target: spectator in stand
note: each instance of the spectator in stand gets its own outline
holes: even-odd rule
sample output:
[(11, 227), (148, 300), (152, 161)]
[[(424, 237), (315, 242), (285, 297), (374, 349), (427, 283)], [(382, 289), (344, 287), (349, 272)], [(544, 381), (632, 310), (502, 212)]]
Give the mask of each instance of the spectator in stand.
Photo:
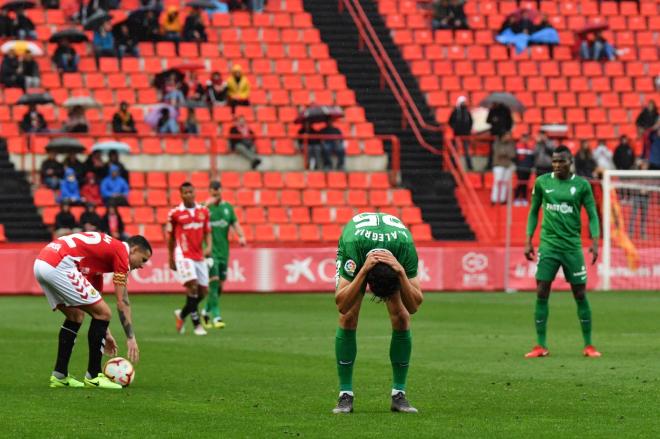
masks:
[(54, 226), (54, 237), (58, 238), (62, 236), (68, 235), (75, 232), (79, 232), (80, 230), (77, 225), (75, 218), (71, 212), (69, 203), (65, 202), (61, 202), (60, 210), (55, 217)]
[(85, 177), (87, 177), (89, 173), (93, 173), (95, 176), (97, 181), (101, 181), (108, 173), (108, 167), (103, 160), (102, 153), (99, 151), (93, 151), (88, 157), (84, 164)]
[(33, 88), (38, 88), (40, 85), (40, 73), (38, 63), (35, 61), (31, 52), (27, 51), (23, 56), (23, 57), (20, 61), (22, 65), (22, 72), (24, 76), (24, 89)]
[(0, 9), (0, 39), (11, 37), (15, 34), (14, 33), (12, 21), (8, 14), (8, 11), (5, 9)]
[(71, 168), (67, 167), (64, 171), (64, 178), (60, 182), (60, 194), (57, 201), (63, 203), (65, 202), (71, 204), (79, 204), (81, 201), (80, 191), (78, 182), (75, 171)]
[(537, 16), (535, 12), (524, 8), (520, 13), (509, 15), (501, 27), (496, 38), (497, 41), (503, 44), (515, 46), (517, 53), (521, 53), (531, 44), (539, 44), (553, 46), (559, 44), (559, 34), (551, 25), (545, 16)]
[(53, 190), (58, 190), (60, 186), (60, 181), (64, 175), (64, 167), (57, 159), (57, 153), (51, 150), (47, 154), (47, 158), (42, 163), (40, 169), (41, 183), (45, 186)]
[(24, 10), (18, 8), (15, 13), (15, 17), (13, 21), (12, 26), (14, 32), (16, 36), (19, 40), (35, 40), (37, 37), (35, 30), (36, 29), (34, 24), (25, 14)]
[(432, 25), (434, 29), (468, 29), (466, 13), (464, 11), (464, 6), (465, 0), (434, 0), (433, 5), (433, 16)]
[(587, 141), (583, 139), (579, 150), (576, 154), (574, 163), (575, 169), (575, 173), (579, 176), (583, 177), (587, 179), (591, 179), (594, 177), (597, 166), (596, 162), (593, 157), (592, 152)]
[(189, 76), (189, 80), (186, 86), (188, 93), (188, 98), (186, 101), (186, 106), (189, 108), (193, 107), (198, 108), (202, 107), (207, 106), (206, 97), (206, 90), (204, 86), (199, 82), (197, 75), (192, 71)]
[(75, 51), (68, 40), (62, 39), (58, 44), (52, 58), (53, 63), (56, 65), (58, 72), (63, 73), (78, 72), (79, 55)]
[(179, 125), (176, 120), (174, 116), (170, 111), (169, 108), (162, 108), (160, 111), (160, 116), (157, 122), (156, 129), (157, 133), (162, 134), (177, 134), (180, 132)]
[(166, 10), (162, 12), (160, 20), (160, 27), (161, 39), (167, 41), (171, 41), (175, 43), (175, 50), (177, 57), (179, 54), (179, 43), (181, 39), (182, 25), (178, 7), (171, 4)]
[(266, 0), (251, 0), (251, 8), (253, 12), (257, 12), (259, 13), (263, 12)]
[(88, 204), (97, 205), (103, 204), (103, 200), (100, 193), (100, 188), (97, 181), (97, 178), (94, 172), (87, 172), (85, 181), (80, 192), (82, 201)]
[(129, 111), (129, 107), (127, 102), (122, 101), (117, 112), (113, 116), (112, 122), (113, 132), (116, 133), (135, 133), (137, 132), (132, 114)]
[(230, 136), (230, 146), (232, 151), (237, 153), (246, 158), (250, 163), (252, 170), (257, 169), (261, 163), (261, 158), (257, 155), (254, 143), (255, 136), (253, 131), (248, 126), (243, 116), (239, 116), (235, 124), (231, 128), (229, 132)]
[(125, 240), (129, 237), (124, 233), (124, 223), (122, 218), (116, 206), (114, 205), (108, 205), (107, 208), (106, 213), (102, 219), (101, 226), (102, 232), (107, 234), (111, 236), (116, 239)]
[(205, 42), (208, 40), (204, 23), (203, 22), (200, 9), (195, 7), (191, 11), (186, 18), (183, 31), (183, 40), (193, 42)]
[(498, 137), (502, 136), (502, 135), (511, 131), (513, 127), (513, 120), (510, 109), (506, 106), (499, 103), (495, 103), (490, 110), (487, 119), (487, 123), (491, 125), (491, 135)]
[(498, 138), (493, 145), (493, 185), (491, 191), (491, 204), (506, 204), (509, 190), (509, 185), (511, 180), (514, 167), (514, 161), (516, 157), (516, 146), (511, 134), (507, 132)]
[(184, 91), (185, 85), (179, 78), (176, 73), (171, 73), (167, 78), (165, 82), (161, 91), (163, 97), (163, 101), (177, 108), (186, 104), (186, 99)]
[(14, 50), (9, 50), (4, 57), (0, 69), (0, 83), (6, 88), (24, 88), (25, 81), (23, 76), (21, 73), (22, 69), (18, 58)]
[(101, 26), (101, 27), (94, 31), (93, 38), (93, 47), (97, 70), (100, 69), (100, 57), (117, 57), (117, 52), (115, 49), (115, 40), (112, 31), (112, 24), (108, 21)]
[(220, 105), (224, 105), (227, 100), (227, 87), (226, 83), (222, 79), (220, 73), (216, 72), (213, 72), (209, 81), (207, 81), (206, 92), (207, 99), (210, 106)]
[(580, 52), (582, 60), (592, 60), (596, 61), (603, 60), (607, 60), (614, 61), (616, 58), (616, 51), (612, 45), (604, 38), (602, 32), (598, 31), (591, 36), (587, 36), (580, 44)]
[(26, 133), (42, 133), (48, 131), (46, 121), (43, 115), (37, 111), (36, 105), (32, 104), (28, 107), (28, 111), (24, 115), (19, 125), (21, 132)]
[(63, 163), (63, 166), (73, 169), (75, 173), (77, 181), (80, 183), (84, 182), (85, 168), (84, 164), (78, 159), (76, 153), (69, 153), (66, 157)]
[(468, 170), (472, 171), (473, 169), (471, 157), (469, 149), (470, 145), (470, 140), (465, 138), (459, 140), (459, 137), (467, 136), (471, 136), (473, 122), (467, 103), (465, 96), (459, 96), (456, 102), (456, 105), (451, 114), (449, 120), (449, 124), (452, 129), (455, 138), (454, 142), (457, 150), (460, 151), (459, 143), (462, 143), (465, 159), (465, 163)]
[(534, 162), (535, 149), (534, 148), (529, 134), (525, 133), (516, 146), (516, 164), (517, 184), (514, 195), (514, 206), (528, 206), (528, 187)]
[(127, 56), (136, 57), (140, 56), (137, 39), (132, 35), (131, 35), (129, 27), (125, 24), (124, 24), (119, 27), (119, 32), (115, 40), (115, 45), (117, 54), (120, 59)]
[(243, 75), (241, 66), (237, 64), (232, 66), (231, 72), (232, 72), (226, 82), (228, 102), (231, 107), (233, 115), (236, 106), (246, 106), (250, 105), (250, 90), (251, 86), (249, 81), (246, 76)]
[(73, 106), (68, 112), (68, 117), (67, 121), (63, 124), (62, 131), (72, 133), (89, 133), (89, 125), (85, 113), (85, 109), (81, 106)]
[(641, 138), (643, 136), (644, 132), (652, 127), (657, 123), (658, 119), (658, 112), (657, 107), (654, 100), (649, 100), (647, 105), (639, 114), (636, 120), (636, 125), (638, 130), (638, 134)]
[(195, 113), (194, 108), (189, 108), (187, 114), (186, 120), (184, 124), (184, 133), (189, 134), (199, 134), (200, 128), (199, 130), (199, 125), (197, 121)]
[(83, 232), (87, 232), (100, 231), (101, 227), (102, 220), (96, 211), (96, 204), (88, 202), (85, 206), (85, 211), (80, 215), (79, 223), (81, 227)]
[(100, 190), (105, 206), (115, 205), (113, 206), (128, 205), (127, 199), (129, 191), (129, 187), (127, 181), (121, 177), (119, 168), (115, 165), (110, 165), (109, 170), (109, 175), (102, 180)]
[(244, 11), (248, 10), (247, 0), (226, 0), (226, 1), (229, 11)]
[(629, 142), (628, 136), (622, 135), (620, 137), (620, 141), (614, 151), (613, 157), (613, 161), (615, 166), (617, 170), (629, 170), (634, 169), (636, 157), (633, 149)]
[[(335, 156), (336, 162), (334, 169), (341, 170), (345, 170), (345, 147), (344, 142), (341, 138), (333, 139), (325, 139), (321, 138), (324, 158), (324, 168), (328, 170), (333, 168), (332, 157)], [(327, 136), (343, 136), (343, 134), (334, 124), (334, 120), (330, 118), (326, 121), (326, 125), (319, 132), (319, 134)]]
[(534, 169), (535, 167), (537, 177), (547, 173), (552, 172), (552, 155), (555, 148), (554, 142), (550, 140), (545, 132), (541, 131), (538, 135), (534, 155)]
[(125, 167), (119, 160), (119, 153), (115, 150), (110, 150), (108, 153), (108, 167), (112, 165), (119, 167), (119, 174), (124, 180), (129, 181), (129, 172)]
[(156, 15), (153, 10), (148, 10), (145, 14), (140, 26), (139, 39), (146, 41), (150, 41), (155, 42), (160, 39), (160, 26)]
[(648, 169), (653, 170), (660, 170), (660, 126), (656, 126), (654, 129), (649, 135), (648, 141), (645, 145), (645, 150), (643, 156), (647, 161), (648, 165)]
[(298, 136), (308, 136), (307, 139), (298, 138), (298, 147), (301, 152), (303, 152), (306, 144), (307, 147), (308, 169), (313, 170), (322, 170), (325, 163), (321, 139), (317, 137), (313, 136), (319, 134), (319, 133), (309, 121), (304, 121), (298, 132)]
[(598, 174), (601, 175), (606, 170), (611, 170), (615, 168), (613, 161), (613, 155), (611, 150), (605, 144), (604, 140), (600, 140), (596, 148), (593, 153), (593, 157), (596, 162)]

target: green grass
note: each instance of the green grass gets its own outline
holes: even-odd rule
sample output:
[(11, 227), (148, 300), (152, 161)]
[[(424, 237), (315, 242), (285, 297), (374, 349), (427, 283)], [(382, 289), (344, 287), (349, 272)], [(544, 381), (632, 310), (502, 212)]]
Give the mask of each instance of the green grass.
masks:
[[(604, 355), (601, 359), (581, 358), (581, 338), (573, 300), (569, 294), (555, 294), (550, 301), (549, 341), (552, 357), (536, 360), (523, 360), (523, 355), (534, 343), (532, 316), (534, 298), (533, 294), (430, 294), (413, 320), (413, 350), (407, 395), (420, 412), (417, 416), (389, 413), (390, 370), (388, 352), (390, 333), (385, 307), (365, 300), (358, 332), (358, 356), (354, 380), (356, 396), (355, 413), (347, 417), (330, 414), (338, 392), (334, 358), (335, 309), (332, 295), (229, 295), (222, 298), (228, 327), (204, 337), (174, 334), (172, 310), (183, 303), (182, 296), (134, 296), (133, 301), (135, 325), (142, 354), (134, 385), (119, 392), (79, 389), (49, 389), (46, 383), (54, 361), (61, 314), (50, 312), (43, 297), (6, 297), (0, 299), (0, 356), (4, 370), (0, 377), (0, 437), (174, 437), (178, 438), (213, 437), (376, 437), (479, 437), (484, 438), (557, 437), (660, 437), (658, 361), (658, 314), (660, 295), (649, 293), (595, 293), (590, 299), (594, 313), (594, 342)], [(73, 355), (70, 371), (80, 377), (85, 371), (87, 353), (86, 324)], [(125, 346), (117, 320), (111, 323), (124, 354)]]

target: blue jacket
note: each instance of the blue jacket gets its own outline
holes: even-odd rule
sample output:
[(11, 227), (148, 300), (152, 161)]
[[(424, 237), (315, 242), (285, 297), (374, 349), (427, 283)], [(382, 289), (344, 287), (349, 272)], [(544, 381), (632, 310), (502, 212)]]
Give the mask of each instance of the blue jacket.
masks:
[(119, 194), (127, 197), (129, 190), (129, 186), (125, 179), (118, 175), (115, 177), (112, 176), (113, 171), (119, 173), (119, 168), (115, 165), (110, 166), (109, 175), (103, 179), (101, 183), (100, 190), (102, 198), (106, 198), (111, 197), (115, 194)]
[(60, 195), (59, 200), (80, 200), (80, 195), (79, 186), (76, 177), (75, 171), (71, 167), (66, 167), (64, 174), (64, 178), (60, 182)]
[(103, 35), (98, 31), (95, 31), (93, 38), (93, 46), (98, 49), (105, 50), (112, 50), (114, 47), (114, 38), (112, 33), (108, 32)]
[(656, 132), (652, 132), (650, 138), (649, 163), (656, 166), (660, 166), (660, 136)]

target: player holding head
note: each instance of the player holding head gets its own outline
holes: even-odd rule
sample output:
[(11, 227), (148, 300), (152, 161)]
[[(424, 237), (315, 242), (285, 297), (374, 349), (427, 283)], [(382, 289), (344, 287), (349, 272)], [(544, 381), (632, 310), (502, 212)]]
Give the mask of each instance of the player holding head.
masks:
[(208, 270), (204, 259), (210, 255), (212, 250), (209, 221), (209, 213), (207, 208), (195, 202), (195, 191), (192, 183), (186, 182), (180, 186), (181, 204), (169, 212), (168, 227), (169, 236), (168, 243), (169, 265), (171, 269), (177, 272), (180, 279), (186, 289), (186, 302), (183, 308), (175, 310), (176, 328), (181, 335), (185, 330), (184, 324), (186, 316), (190, 315), (194, 326), (194, 335), (207, 335), (201, 324), (197, 306), (205, 296), (208, 288)]
[(393, 372), (391, 411), (417, 413), (416, 409), (409, 404), (405, 396), (406, 382), (412, 344), (410, 329), (410, 315), (415, 313), (424, 300), (417, 277), (418, 257), (410, 232), (398, 218), (384, 213), (362, 213), (355, 216), (343, 229), (337, 252), (337, 280), (335, 298), (340, 315), (335, 344), (340, 390), (338, 402), (332, 413), (349, 413), (353, 411), (352, 373), (357, 351), (356, 332), (360, 308), (367, 286), (375, 296), (386, 304), (393, 329), (390, 347), (390, 356)]
[(589, 228), (592, 241), (591, 249), (592, 257), (591, 263), (595, 264), (598, 257), (598, 240), (600, 229), (596, 207), (590, 184), (584, 179), (571, 173), (572, 155), (569, 149), (563, 145), (556, 148), (552, 155), (552, 172), (537, 178), (533, 189), (527, 227), (527, 241), (524, 254), (528, 260), (533, 261), (534, 251), (532, 240), (537, 225), (539, 208), (543, 207), (543, 217), (536, 275), (537, 283), (537, 297), (535, 315), (535, 321), (537, 336), (537, 345), (525, 356), (529, 358), (542, 357), (549, 355), (546, 342), (546, 330), (548, 315), (548, 302), (552, 283), (561, 265), (566, 280), (570, 283), (577, 306), (584, 342), (583, 355), (590, 357), (597, 357), (601, 355), (593, 346), (591, 340), (591, 311), (586, 296), (587, 271), (582, 250), (581, 233), (581, 210), (584, 205), (589, 218)]
[[(127, 339), (128, 359), (134, 363), (139, 360), (139, 351), (133, 330), (131, 307), (128, 297), (127, 284), (129, 270), (142, 268), (152, 255), (152, 248), (143, 236), (133, 236), (125, 243), (98, 232), (68, 234), (55, 240), (42, 249), (34, 263), (34, 274), (53, 310), (59, 309), (66, 317), (60, 331), (57, 358), (50, 382), (50, 387), (94, 387), (108, 389), (122, 389), (121, 385), (112, 382), (101, 372), (101, 361), (103, 353), (113, 356), (117, 353), (117, 345), (109, 330), (111, 311), (101, 295), (104, 273), (112, 273), (119, 317)], [(68, 374), (68, 366), (77, 334), (82, 324), (85, 312), (92, 317), (88, 333), (89, 359), (84, 384)]]
[(210, 198), (205, 204), (209, 211), (211, 232), (213, 244), (212, 257), (206, 260), (209, 266), (209, 293), (205, 307), (202, 311), (202, 321), (206, 327), (224, 328), (225, 324), (222, 319), (220, 313), (219, 300), (222, 289), (222, 284), (226, 279), (229, 254), (229, 244), (228, 235), (231, 227), (237, 235), (241, 246), (246, 246), (246, 240), (242, 229), (231, 204), (223, 200), (220, 181), (211, 181), (210, 186)]

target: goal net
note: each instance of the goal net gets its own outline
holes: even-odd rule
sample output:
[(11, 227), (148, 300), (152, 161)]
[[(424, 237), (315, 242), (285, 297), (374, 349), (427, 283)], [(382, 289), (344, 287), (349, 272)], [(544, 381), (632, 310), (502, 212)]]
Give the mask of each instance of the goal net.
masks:
[(601, 290), (660, 290), (660, 171), (605, 171), (603, 179), (603, 193), (602, 214), (603, 240), (602, 263), (600, 267)]

